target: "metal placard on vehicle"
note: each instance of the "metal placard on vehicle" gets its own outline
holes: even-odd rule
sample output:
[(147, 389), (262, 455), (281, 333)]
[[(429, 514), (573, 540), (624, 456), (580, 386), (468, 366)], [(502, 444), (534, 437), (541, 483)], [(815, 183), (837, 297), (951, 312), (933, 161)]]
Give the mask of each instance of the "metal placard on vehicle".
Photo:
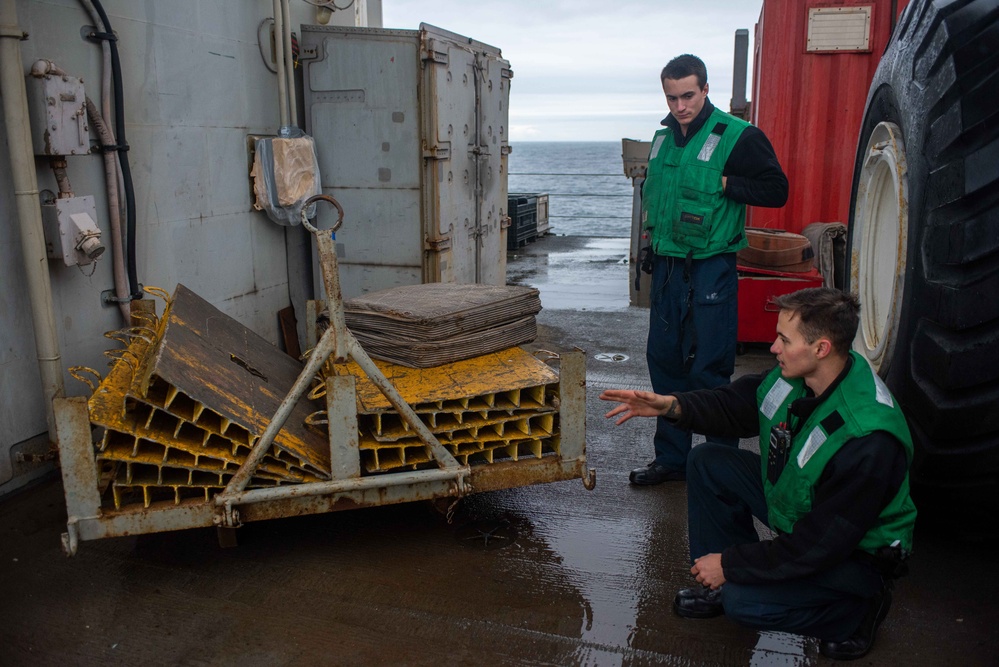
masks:
[(826, 52), (854, 52), (870, 50), (872, 5), (849, 7), (812, 7), (808, 11), (806, 51), (811, 53)]

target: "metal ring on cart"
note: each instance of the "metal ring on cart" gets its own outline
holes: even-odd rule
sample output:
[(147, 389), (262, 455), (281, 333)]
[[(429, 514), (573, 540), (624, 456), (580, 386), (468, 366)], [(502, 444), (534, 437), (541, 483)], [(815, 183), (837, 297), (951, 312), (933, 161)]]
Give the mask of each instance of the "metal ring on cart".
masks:
[(337, 219), (330, 231), (335, 233), (342, 225), (344, 214), (343, 208), (336, 199), (329, 195), (322, 194), (318, 194), (307, 199), (303, 205), (301, 214), (303, 226), (310, 232), (317, 235), (320, 231), (309, 222), (306, 213), (309, 207), (315, 202), (321, 200), (331, 204), (337, 209), (338, 213)]

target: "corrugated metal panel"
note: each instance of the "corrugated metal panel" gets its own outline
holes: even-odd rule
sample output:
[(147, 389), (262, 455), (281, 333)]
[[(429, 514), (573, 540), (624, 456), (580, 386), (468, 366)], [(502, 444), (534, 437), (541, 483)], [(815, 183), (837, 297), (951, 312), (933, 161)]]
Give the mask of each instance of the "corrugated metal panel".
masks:
[[(847, 222), (856, 145), (869, 85), (893, 28), (892, 4), (901, 8), (908, 4), (902, 0), (765, 0), (756, 30), (754, 71), (753, 122), (767, 134), (790, 181), (790, 195), (787, 205), (780, 209), (750, 208), (747, 219), (750, 226), (776, 228), (799, 233), (812, 222)], [(817, 9), (837, 9), (848, 11), (863, 7), (871, 8), (869, 52), (808, 52), (809, 13)]]

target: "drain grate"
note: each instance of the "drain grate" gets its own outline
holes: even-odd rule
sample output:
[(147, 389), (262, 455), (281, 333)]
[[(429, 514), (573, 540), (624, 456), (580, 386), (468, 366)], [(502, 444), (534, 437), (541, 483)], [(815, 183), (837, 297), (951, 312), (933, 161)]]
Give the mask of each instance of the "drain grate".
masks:
[(455, 530), (455, 539), (460, 543), (467, 546), (487, 550), (500, 549), (509, 546), (515, 542), (517, 535), (515, 530), (507, 521), (499, 520), (478, 520), (459, 527)]

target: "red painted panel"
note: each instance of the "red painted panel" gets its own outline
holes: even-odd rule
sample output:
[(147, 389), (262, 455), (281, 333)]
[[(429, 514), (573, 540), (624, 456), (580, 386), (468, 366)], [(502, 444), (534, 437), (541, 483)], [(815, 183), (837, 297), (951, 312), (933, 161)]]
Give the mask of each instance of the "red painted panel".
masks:
[[(780, 209), (749, 208), (747, 226), (775, 228), (799, 233), (811, 222), (847, 222), (855, 152), (869, 85), (893, 28), (892, 9), (903, 9), (909, 0), (764, 0), (760, 18), (756, 26), (752, 107), (752, 121), (767, 134), (790, 182), (788, 205)], [(806, 53), (808, 9), (815, 7), (849, 7), (872, 6), (870, 48), (869, 52)]]
[(772, 342), (775, 338), (779, 310), (772, 303), (773, 298), (807, 288), (821, 287), (824, 279), (815, 268), (807, 272), (795, 273), (773, 271), (739, 266), (738, 291), (738, 320), (737, 341), (742, 342)]

